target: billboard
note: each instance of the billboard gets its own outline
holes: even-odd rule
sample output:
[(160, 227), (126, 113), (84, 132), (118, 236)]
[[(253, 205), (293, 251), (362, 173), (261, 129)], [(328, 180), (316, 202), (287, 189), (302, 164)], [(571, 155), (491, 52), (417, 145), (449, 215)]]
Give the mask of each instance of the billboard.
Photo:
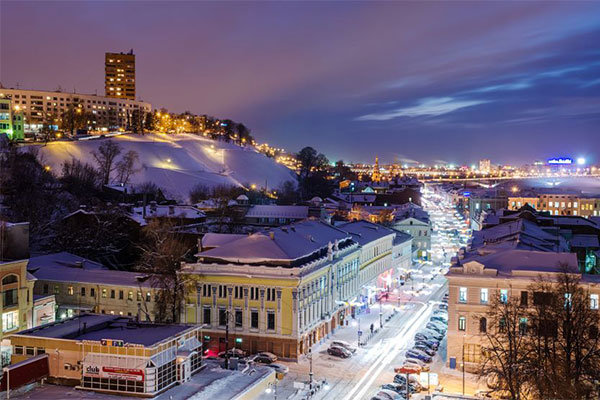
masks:
[(573, 159), (564, 157), (559, 157), (561, 158), (554, 158), (548, 159), (547, 163), (551, 165), (569, 165), (573, 164)]
[(86, 365), (84, 368), (83, 375), (89, 377), (95, 377), (115, 379), (123, 380), (136, 381), (144, 382), (144, 372), (142, 369), (138, 369), (115, 367), (110, 367), (104, 366), (100, 367), (95, 365)]

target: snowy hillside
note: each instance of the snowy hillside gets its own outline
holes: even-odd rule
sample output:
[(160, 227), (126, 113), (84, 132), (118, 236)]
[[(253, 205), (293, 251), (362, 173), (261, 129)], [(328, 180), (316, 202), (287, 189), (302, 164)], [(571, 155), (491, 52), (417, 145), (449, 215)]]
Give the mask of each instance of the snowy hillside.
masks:
[(140, 135), (127, 134), (115, 137), (89, 140), (52, 142), (40, 148), (40, 157), (55, 171), (59, 172), (62, 162), (72, 157), (93, 164), (91, 152), (95, 150), (106, 140), (114, 140), (122, 146), (122, 154), (130, 150), (135, 150), (139, 155), (139, 165), (135, 166), (142, 169), (131, 178), (132, 185), (152, 181), (171, 197), (186, 202), (190, 190), (197, 184), (212, 186), (221, 184), (238, 185), (249, 185), (254, 184), (259, 188), (266, 186), (270, 189), (276, 188), (285, 181), (296, 179), (293, 172), (250, 147), (242, 148), (233, 144), (210, 140), (196, 135), (189, 134), (167, 135), (156, 134)]

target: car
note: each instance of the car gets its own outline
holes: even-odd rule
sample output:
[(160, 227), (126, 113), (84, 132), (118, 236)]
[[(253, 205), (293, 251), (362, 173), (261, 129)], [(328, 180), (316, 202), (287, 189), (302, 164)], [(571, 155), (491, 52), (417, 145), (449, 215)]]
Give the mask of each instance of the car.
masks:
[(429, 365), (421, 360), (414, 358), (409, 358), (406, 358), (404, 364), (405, 366), (418, 365), (424, 372), (428, 372), (430, 369)]
[(440, 334), (441, 335), (445, 334), (446, 330), (445, 328), (439, 326), (439, 325), (429, 322), (426, 326), (426, 328), (434, 331)]
[(448, 319), (446, 315), (441, 315), (437, 314), (439, 315), (433, 315), (430, 319), (431, 322), (437, 321), (443, 323), (447, 325), (447, 323)]
[(404, 399), (404, 397), (399, 395), (398, 393), (392, 390), (385, 389), (381, 389), (377, 394), (379, 396), (383, 394), (384, 395), (388, 397), (392, 400), (400, 400)]
[(442, 304), (438, 304), (437, 309), (440, 310), (446, 310), (447, 312), (448, 308), (448, 305), (443, 303)]
[(418, 346), (414, 346), (413, 349), (421, 351), (426, 354), (432, 357), (436, 354), (436, 351), (433, 350), (426, 346), (422, 345)]
[[(402, 366), (394, 369), (395, 372), (399, 372), (401, 368), (409, 368), (411, 369), (425, 372), (425, 369), (418, 364), (409, 362), (405, 360), (405, 361)], [(429, 370), (429, 368), (427, 365), (427, 369)]]
[(424, 353), (417, 350), (411, 349), (407, 351), (406, 356), (406, 357), (419, 359), (427, 363), (431, 363), (432, 361), (432, 357)]
[[(409, 374), (409, 386), (413, 387), (415, 392), (422, 390), (422, 386), (419, 382), (419, 377), (418, 379), (416, 375), (411, 374), (410, 376)], [(402, 385), (406, 385), (406, 374), (396, 374), (394, 378), (394, 383), (396, 383)]]
[(415, 345), (424, 345), (432, 349), (437, 351), (439, 347), (439, 342), (436, 340), (419, 340), (414, 342)]
[(340, 340), (335, 340), (331, 342), (331, 346), (343, 347), (344, 348), (352, 353), (356, 352), (357, 348), (353, 346), (348, 343), (348, 342)]
[(385, 384), (380, 387), (382, 388), (380, 389), (391, 390), (403, 396), (404, 395), (406, 391), (406, 387), (405, 386), (398, 383), (388, 383), (390, 384)]
[(273, 369), (277, 372), (285, 375), (286, 374), (289, 372), (289, 368), (286, 366), (282, 364), (274, 363), (270, 363), (272, 364), (266, 364), (265, 366)]
[[(227, 350), (227, 355), (230, 357), (234, 357), (243, 358), (247, 356), (246, 352), (240, 349), (234, 348)], [(226, 351), (223, 351), (218, 353), (217, 357), (220, 358), (225, 358)]]
[(444, 338), (444, 335), (437, 331), (427, 328), (420, 333), (422, 333), (426, 335), (428, 335), (437, 340), (440, 341)]
[(262, 352), (258, 353), (252, 357), (252, 361), (257, 362), (255, 363), (269, 364), (273, 363), (277, 361), (277, 356), (272, 353), (268, 352)]
[(327, 353), (330, 355), (341, 358), (347, 358), (351, 357), (352, 353), (346, 349), (342, 347), (336, 346), (331, 346), (327, 349)]
[(416, 332), (414, 339), (415, 341), (428, 340), (436, 340), (438, 339), (434, 338), (432, 333), (428, 332), (418, 332), (417, 334)]

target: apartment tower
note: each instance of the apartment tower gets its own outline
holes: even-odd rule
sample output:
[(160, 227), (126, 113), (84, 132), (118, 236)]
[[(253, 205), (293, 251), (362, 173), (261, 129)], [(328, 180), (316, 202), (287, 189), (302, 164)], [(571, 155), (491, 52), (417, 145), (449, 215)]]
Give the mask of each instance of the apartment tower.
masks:
[(105, 91), (106, 97), (135, 100), (136, 96), (135, 73), (135, 56), (132, 49), (127, 53), (105, 53)]

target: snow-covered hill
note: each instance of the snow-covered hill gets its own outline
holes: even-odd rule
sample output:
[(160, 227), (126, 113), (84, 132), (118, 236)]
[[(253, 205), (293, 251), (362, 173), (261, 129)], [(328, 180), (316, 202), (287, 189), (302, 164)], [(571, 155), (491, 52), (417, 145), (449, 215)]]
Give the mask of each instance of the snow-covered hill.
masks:
[(233, 144), (210, 140), (196, 135), (188, 134), (168, 135), (154, 134), (140, 135), (129, 134), (112, 137), (89, 140), (52, 142), (40, 148), (40, 157), (55, 171), (60, 171), (61, 164), (72, 157), (91, 164), (95, 163), (91, 153), (107, 140), (113, 140), (121, 145), (122, 154), (130, 150), (135, 150), (139, 155), (139, 163), (137, 167), (142, 169), (131, 178), (132, 185), (152, 181), (170, 196), (181, 201), (186, 201), (191, 189), (198, 184), (210, 186), (222, 184), (247, 186), (253, 184), (257, 187), (275, 188), (285, 181), (295, 179), (294, 173), (284, 166), (258, 152), (252, 147), (242, 148)]

